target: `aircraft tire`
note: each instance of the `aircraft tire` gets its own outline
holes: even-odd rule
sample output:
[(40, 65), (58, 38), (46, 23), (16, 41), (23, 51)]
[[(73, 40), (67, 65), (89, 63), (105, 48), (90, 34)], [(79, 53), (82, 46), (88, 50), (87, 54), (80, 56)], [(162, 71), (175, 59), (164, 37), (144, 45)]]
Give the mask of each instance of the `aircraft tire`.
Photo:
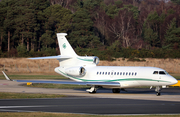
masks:
[(156, 95), (159, 96), (161, 95), (160, 92), (157, 92)]
[(120, 89), (112, 89), (112, 92), (115, 93), (120, 93)]
[(91, 92), (88, 93), (93, 94), (97, 92), (95, 91)]

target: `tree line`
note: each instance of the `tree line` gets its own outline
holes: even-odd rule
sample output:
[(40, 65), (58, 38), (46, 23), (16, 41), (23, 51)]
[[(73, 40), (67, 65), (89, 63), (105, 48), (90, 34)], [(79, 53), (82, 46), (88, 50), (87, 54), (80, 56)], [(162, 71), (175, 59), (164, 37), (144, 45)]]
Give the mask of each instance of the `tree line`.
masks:
[(61, 32), (68, 33), (67, 37), (69, 41), (78, 54), (83, 55), (83, 54), (100, 56), (101, 59), (112, 60), (112, 57), (139, 58), (151, 57), (164, 58), (180, 58), (180, 0), (172, 0), (167, 2), (162, 0), (89, 0), (2, 0), (0, 3), (0, 57), (12, 57), (43, 56), (47, 56), (59, 54), (59, 49), (56, 37), (56, 34)]

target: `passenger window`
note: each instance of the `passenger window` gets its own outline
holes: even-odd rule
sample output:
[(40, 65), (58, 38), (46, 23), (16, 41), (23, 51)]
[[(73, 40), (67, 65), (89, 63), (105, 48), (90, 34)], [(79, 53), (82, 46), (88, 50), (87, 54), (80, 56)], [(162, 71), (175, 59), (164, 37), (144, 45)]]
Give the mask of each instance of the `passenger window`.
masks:
[(107, 72), (104, 74), (107, 75)]
[(108, 75), (110, 75), (110, 72), (108, 72)]
[(97, 72), (97, 76), (98, 74), (100, 72)]
[(132, 73), (132, 77), (134, 75), (133, 71)]
[(101, 71), (100, 74), (101, 76)]
[(128, 75), (128, 72), (126, 72), (126, 75)]
[(130, 71), (129, 74), (130, 75), (131, 75)]
[(116, 72), (114, 72), (114, 75), (116, 75)]
[(111, 75), (113, 75), (113, 72), (111, 72)]
[(117, 75), (119, 75), (119, 72), (117, 72)]
[(158, 71), (154, 71), (153, 74), (158, 74)]
[(125, 75), (125, 72), (123, 72), (123, 75)]
[(104, 75), (104, 72), (101, 74)]
[(164, 75), (165, 75), (167, 74), (163, 71), (159, 71), (159, 74)]
[(122, 72), (119, 74), (122, 75)]
[(137, 75), (137, 73), (134, 74)]

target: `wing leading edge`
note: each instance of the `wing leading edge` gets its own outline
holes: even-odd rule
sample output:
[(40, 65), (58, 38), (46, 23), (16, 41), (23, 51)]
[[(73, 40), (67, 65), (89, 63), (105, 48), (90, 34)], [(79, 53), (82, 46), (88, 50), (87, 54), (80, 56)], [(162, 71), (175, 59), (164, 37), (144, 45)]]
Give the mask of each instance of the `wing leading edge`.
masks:
[(80, 85), (95, 86), (101, 86), (116, 87), (120, 87), (120, 83), (118, 82), (80, 82), (66, 81), (53, 81), (41, 80), (43, 81), (37, 80), (13, 80), (11, 79), (2, 71), (6, 79), (12, 81), (23, 82), (28, 83), (26, 82), (37, 83), (45, 83), (60, 84), (67, 84)]
[(65, 56), (59, 55), (57, 56), (53, 56), (39, 57), (29, 58), (27, 58), (32, 60), (43, 59), (59, 59), (57, 60), (62, 59), (68, 59), (73, 57)]

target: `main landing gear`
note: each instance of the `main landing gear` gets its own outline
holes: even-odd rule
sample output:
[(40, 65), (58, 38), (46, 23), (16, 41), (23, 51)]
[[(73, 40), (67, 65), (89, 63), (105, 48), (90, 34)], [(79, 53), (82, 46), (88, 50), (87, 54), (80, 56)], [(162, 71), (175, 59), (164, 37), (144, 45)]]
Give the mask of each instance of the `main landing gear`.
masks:
[[(90, 94), (96, 93), (96, 92), (98, 88), (98, 87), (92, 86), (91, 88), (86, 90), (87, 92), (92, 93)], [(114, 88), (112, 90), (113, 93), (120, 93), (120, 90), (126, 91), (124, 89)], [(100, 88), (101, 87), (99, 87), (99, 88)]]
[(114, 93), (120, 93), (120, 89), (118, 88), (113, 88), (112, 91)]
[(159, 96), (161, 95), (160, 90), (161, 90), (160, 86), (156, 86), (155, 92), (156, 90), (156, 95)]
[(88, 92), (92, 94), (92, 93), (96, 93), (97, 89), (95, 86), (90, 87), (92, 88), (85, 90)]

